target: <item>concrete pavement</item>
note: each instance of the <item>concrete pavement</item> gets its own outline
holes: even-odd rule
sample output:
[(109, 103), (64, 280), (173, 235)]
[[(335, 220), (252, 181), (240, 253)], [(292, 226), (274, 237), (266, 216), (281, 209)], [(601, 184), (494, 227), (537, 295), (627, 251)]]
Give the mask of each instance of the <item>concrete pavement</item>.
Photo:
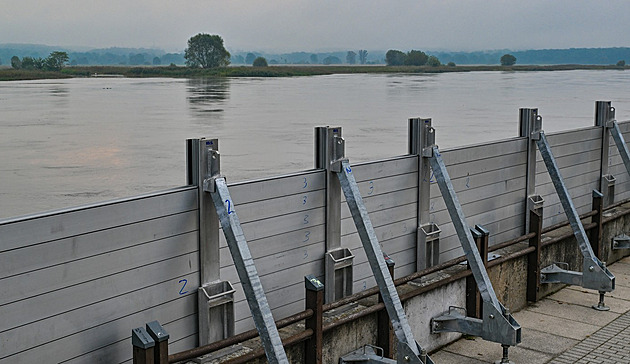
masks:
[[(510, 360), (515, 364), (538, 364), (551, 363), (555, 364), (630, 363), (630, 257), (627, 257), (608, 267), (616, 277), (616, 290), (606, 295), (605, 302), (611, 311), (596, 311), (590, 307), (598, 302), (598, 293), (573, 286), (569, 286), (512, 315), (522, 327), (522, 343), (516, 347), (511, 347), (509, 351)], [(487, 342), (479, 338), (469, 338), (465, 337), (430, 355), (435, 363), (451, 363), (472, 364), (493, 363), (501, 358), (502, 349), (499, 344)]]

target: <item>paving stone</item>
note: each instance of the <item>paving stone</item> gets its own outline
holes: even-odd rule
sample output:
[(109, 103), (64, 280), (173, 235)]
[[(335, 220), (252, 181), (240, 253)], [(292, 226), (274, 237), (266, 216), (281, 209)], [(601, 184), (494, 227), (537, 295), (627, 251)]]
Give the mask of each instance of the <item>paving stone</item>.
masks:
[[(584, 290), (580, 288), (577, 290), (568, 287), (561, 290), (548, 297), (550, 299), (566, 302), (586, 307), (590, 307), (598, 302), (598, 293), (594, 291)], [(606, 294), (605, 304), (610, 307), (610, 311), (621, 314), (630, 310), (630, 301), (614, 298)]]
[[(516, 347), (510, 348), (510, 358), (513, 362), (521, 364), (535, 363), (556, 364), (601, 364), (630, 363), (630, 257), (626, 257), (623, 263), (617, 263), (608, 268), (619, 278), (616, 293), (606, 295), (606, 304), (611, 307), (611, 311), (605, 312), (594, 311), (590, 307), (598, 301), (598, 292), (585, 290), (580, 287), (570, 286), (513, 315), (523, 328), (523, 342)], [(436, 363), (459, 363), (470, 364), (491, 363), (501, 358), (501, 346), (478, 338), (474, 340), (459, 340), (432, 356)]]
[(526, 310), (523, 310), (513, 315), (517, 322), (524, 328), (534, 329), (556, 335), (573, 339), (582, 340), (598, 330), (600, 327), (594, 325), (578, 322), (571, 320)]
[(430, 356), (434, 363), (451, 363), (472, 364), (479, 364), (492, 363), (492, 361), (483, 361), (450, 352), (445, 350), (441, 350), (436, 353), (430, 355)]
[(630, 283), (630, 264), (615, 264), (611, 266), (610, 265), (609, 269), (615, 276), (615, 282), (616, 286), (621, 285), (628, 287)]
[[(476, 338), (473, 340), (468, 340), (462, 339), (450, 345), (443, 350), (459, 354), (485, 362), (494, 362), (501, 359), (502, 355), (502, 348), (500, 344), (487, 341), (480, 338)], [(520, 346), (510, 347), (509, 352), (509, 357), (511, 361), (521, 364), (534, 364), (545, 363), (553, 358), (553, 355), (525, 348)]]
[(528, 307), (527, 310), (572, 320), (598, 326), (604, 326), (617, 318), (621, 315), (618, 313), (607, 311), (596, 311), (591, 308), (566, 302), (549, 299), (544, 299)]
[(520, 347), (553, 355), (557, 355), (567, 350), (576, 345), (580, 341), (573, 339), (567, 338), (533, 329), (528, 329), (523, 331), (522, 336), (522, 343), (517, 346)]

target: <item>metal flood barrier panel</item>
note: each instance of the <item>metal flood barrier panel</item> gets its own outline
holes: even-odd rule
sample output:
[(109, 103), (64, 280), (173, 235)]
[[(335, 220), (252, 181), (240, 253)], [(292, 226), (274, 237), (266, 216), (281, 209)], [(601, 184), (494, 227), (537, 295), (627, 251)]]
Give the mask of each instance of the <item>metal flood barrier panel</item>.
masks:
[(159, 319), (174, 339), (171, 350), (182, 350), (196, 345), (197, 299), (195, 295), (199, 281), (197, 189), (186, 187), (118, 201), (22, 218), (0, 220), (0, 363), (74, 363), (97, 362), (119, 363), (131, 360), (129, 341), (132, 329), (139, 323)]
[[(129, 343), (132, 329), (145, 322), (158, 320), (170, 335), (170, 352), (194, 348), (198, 343), (197, 292), (200, 282), (198, 187), (190, 186), (142, 196), (84, 207), (0, 221), (0, 363), (27, 362), (130, 362), (132, 353)], [(322, 280), (325, 272), (326, 170), (312, 170), (252, 181), (231, 183), (227, 175), (230, 193), (273, 314), (276, 320), (304, 310), (304, 276), (311, 274)], [(527, 168), (527, 138), (520, 137), (477, 145), (440, 150), (469, 225), (481, 224), (490, 231), (490, 246), (522, 235), (525, 227)], [(384, 160), (354, 164), (352, 169), (382, 249), (395, 261), (395, 277), (401, 277), (416, 271), (416, 254), (418, 213), (419, 155), (407, 155)], [(592, 127), (547, 135), (579, 214), (591, 210), (591, 191), (600, 187), (601, 128)], [(346, 202), (342, 196), (341, 215), (341, 246), (354, 254), (351, 286), (354, 292), (373, 287), (375, 282)], [(440, 262), (462, 255), (462, 248), (435, 180), (431, 178), (430, 220), (440, 227)], [(235, 334), (255, 327), (224, 236), (220, 232), (220, 277), (233, 284)], [(541, 159), (537, 157), (536, 192), (544, 198), (544, 226), (565, 220), (555, 192)], [(609, 172), (616, 177), (615, 200), (630, 198), (630, 180), (612, 139), (609, 148)], [(630, 122), (623, 122), (618, 125), (627, 141), (630, 137)]]
[[(599, 190), (600, 163), (601, 157), (601, 128), (593, 127), (589, 128), (549, 134), (547, 138), (553, 150), (554, 156), (573, 202), (579, 215), (592, 210), (592, 190)], [(536, 176), (536, 193), (542, 196), (544, 201), (543, 228), (567, 220), (557, 194), (539, 151), (537, 151)]]
[[(440, 150), (442, 157), (449, 171), (454, 188), (470, 226), (480, 224), (490, 231), (490, 245), (514, 238), (523, 234), (525, 207), (525, 197), (527, 150), (526, 140), (519, 138), (468, 147)], [(461, 245), (434, 177), (431, 175), (431, 191), (430, 214), (431, 222), (440, 225), (440, 261), (444, 261), (464, 255)]]
[[(288, 176), (243, 183), (228, 184), (235, 208), (238, 209), (239, 219), (272, 311), (275, 318), (284, 317), (304, 309), (304, 275), (323, 273), (324, 237), (324, 175), (322, 171), (310, 171)], [(221, 279), (232, 282), (235, 289), (234, 302), (235, 329), (236, 333), (248, 330), (254, 327), (246, 300), (223, 233), (221, 231), (220, 238)]]
[[(400, 277), (415, 272), (417, 198), (418, 175), (417, 170), (418, 162), (416, 156), (408, 156), (399, 158), (375, 162), (353, 164), (352, 169), (361, 194), (366, 207), (370, 213), (370, 218), (376, 234), (384, 252), (396, 262), (395, 271), (395, 276)], [(353, 291), (357, 292), (377, 285), (344, 195), (342, 195), (342, 207), (341, 238), (342, 246), (351, 250), (354, 256), (353, 271)]]

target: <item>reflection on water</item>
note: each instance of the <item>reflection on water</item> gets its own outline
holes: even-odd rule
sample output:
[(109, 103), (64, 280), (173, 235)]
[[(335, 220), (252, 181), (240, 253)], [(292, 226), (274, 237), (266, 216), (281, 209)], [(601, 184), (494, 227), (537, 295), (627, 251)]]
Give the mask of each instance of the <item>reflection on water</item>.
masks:
[(225, 102), (229, 97), (230, 79), (226, 78), (201, 78), (199, 79), (190, 79), (187, 83), (187, 90), (188, 94), (187, 99), (190, 105), (190, 109), (195, 112), (200, 114), (220, 112), (224, 111), (223, 106)]

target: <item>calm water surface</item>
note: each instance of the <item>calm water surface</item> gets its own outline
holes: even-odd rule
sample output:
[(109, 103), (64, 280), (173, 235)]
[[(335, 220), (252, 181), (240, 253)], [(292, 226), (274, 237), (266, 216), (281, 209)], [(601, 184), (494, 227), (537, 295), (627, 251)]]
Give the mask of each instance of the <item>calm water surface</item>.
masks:
[(519, 73), (482, 72), (427, 75), (343, 75), (266, 79), (251, 78), (187, 80), (177, 79), (81, 79), (11, 82), (0, 82), (0, 218), (50, 210), (134, 195), (183, 185), (185, 181), (185, 138), (219, 137), (223, 172), (233, 182), (313, 168), (313, 127), (325, 125), (342, 126), (346, 144), (346, 152), (352, 163), (406, 154), (407, 119), (411, 117), (431, 117), (437, 132), (437, 142), (442, 148), (484, 142), (517, 136), (519, 107), (538, 107), (547, 132), (593, 125), (595, 100), (610, 100), (616, 108), (618, 120), (628, 120), (630, 113), (630, 71), (566, 71)]

